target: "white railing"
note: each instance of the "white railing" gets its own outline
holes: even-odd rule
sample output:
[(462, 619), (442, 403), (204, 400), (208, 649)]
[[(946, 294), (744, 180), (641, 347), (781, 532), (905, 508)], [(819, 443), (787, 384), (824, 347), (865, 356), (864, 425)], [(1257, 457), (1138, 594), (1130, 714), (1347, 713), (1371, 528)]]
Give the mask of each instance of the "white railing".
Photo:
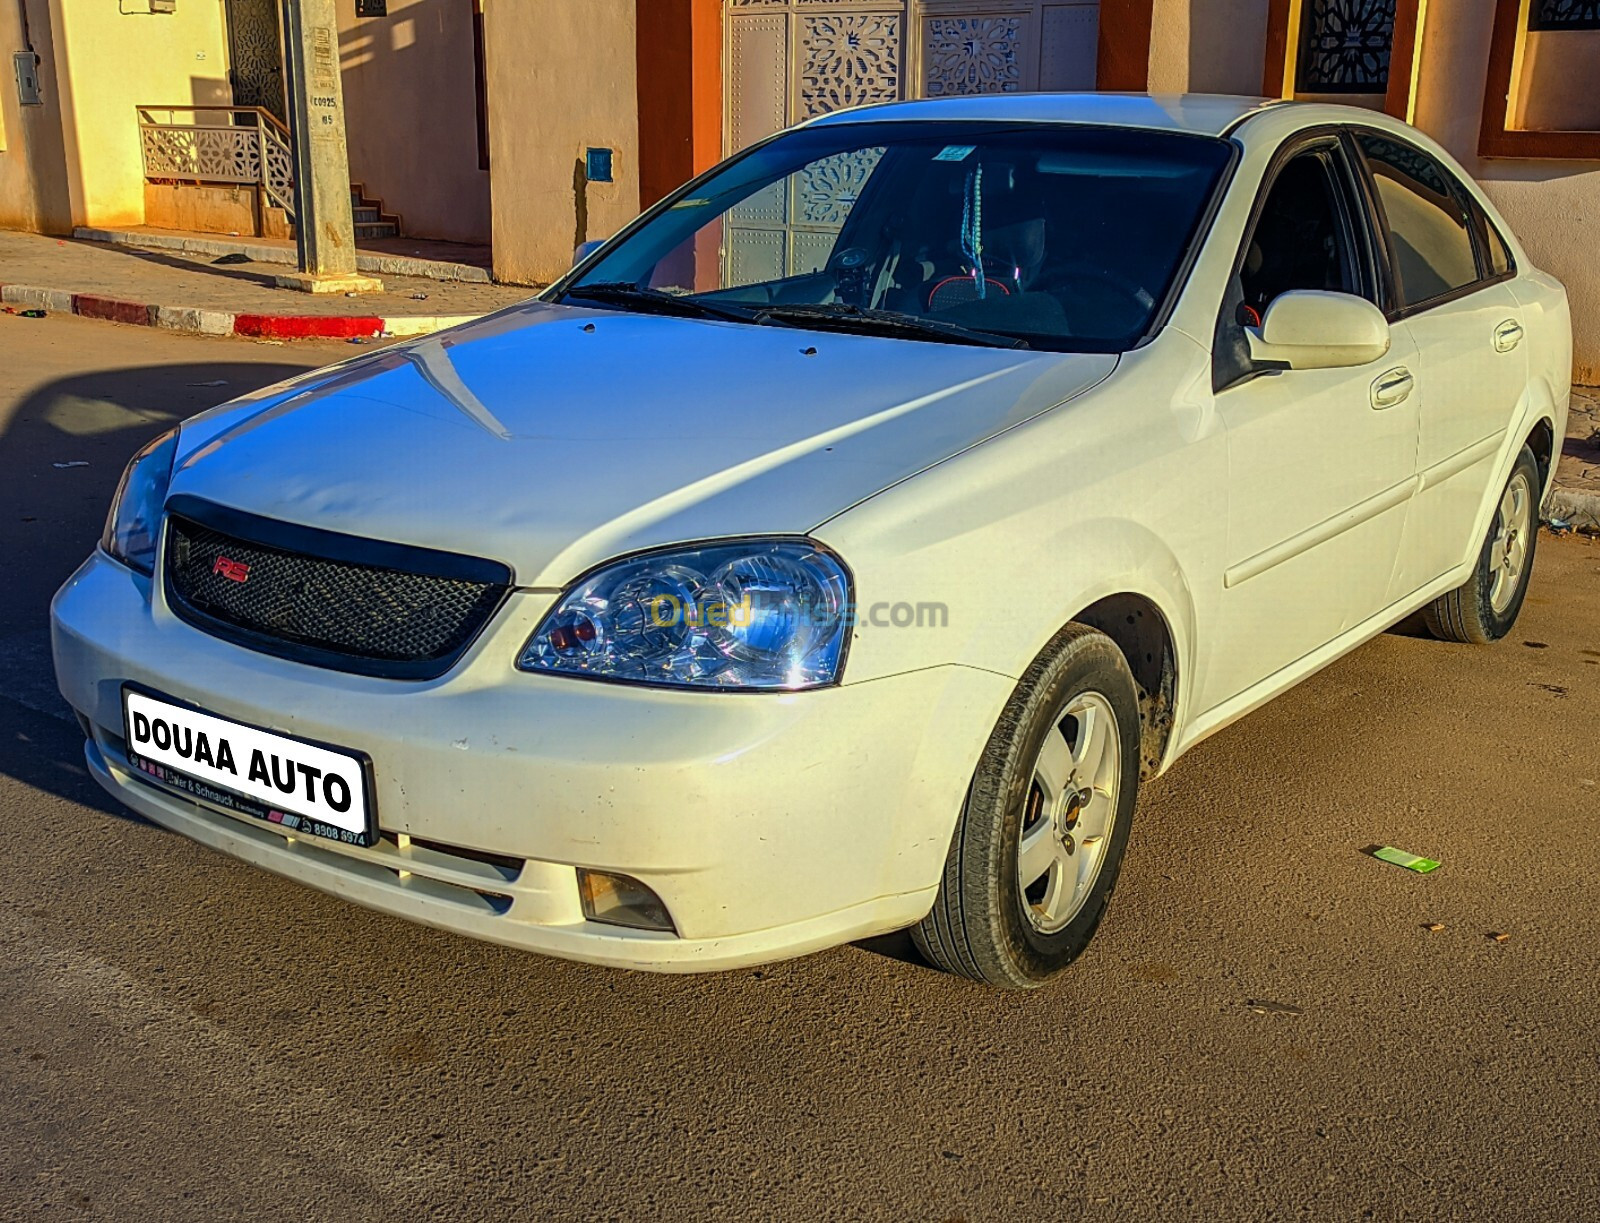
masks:
[(255, 185), (267, 199), (294, 219), (293, 165), (289, 131), (274, 115), (260, 107), (183, 106), (140, 106), (136, 108), (145, 178), (152, 181), (202, 182)]

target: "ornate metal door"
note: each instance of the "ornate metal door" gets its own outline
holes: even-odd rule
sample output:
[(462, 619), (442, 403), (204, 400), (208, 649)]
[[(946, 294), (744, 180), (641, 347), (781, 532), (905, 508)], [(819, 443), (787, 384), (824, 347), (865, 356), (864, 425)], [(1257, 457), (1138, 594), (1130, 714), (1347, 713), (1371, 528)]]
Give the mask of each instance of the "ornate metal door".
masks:
[(265, 108), (281, 121), (287, 123), (278, 0), (225, 0), (230, 60), (229, 74), (236, 106), (257, 106)]
[(1298, 92), (1333, 94), (1383, 94), (1387, 88), (1396, 14), (1396, 0), (1311, 0), (1301, 9), (1299, 59), (1295, 85)]
[(1034, 91), (1082, 91), (1095, 89), (1099, 11), (1098, 0), (920, 0), (918, 16), (921, 94), (930, 97), (980, 93)]
[[(912, 97), (1009, 91), (1094, 89), (1099, 0), (726, 0), (725, 150), (732, 153), (794, 123), (833, 109)], [(731, 214), (724, 252), (724, 284), (813, 271), (827, 259), (848, 210), (877, 161), (874, 149), (820, 163), (782, 187), (765, 192)]]
[[(898, 100), (903, 94), (907, 0), (729, 0), (727, 23), (728, 92), (725, 131), (730, 152), (742, 148), (803, 119), (845, 107)], [(828, 159), (752, 198), (729, 214), (724, 255), (724, 283), (746, 283), (816, 270), (826, 262), (851, 204), (878, 160), (872, 149), (851, 156)]]

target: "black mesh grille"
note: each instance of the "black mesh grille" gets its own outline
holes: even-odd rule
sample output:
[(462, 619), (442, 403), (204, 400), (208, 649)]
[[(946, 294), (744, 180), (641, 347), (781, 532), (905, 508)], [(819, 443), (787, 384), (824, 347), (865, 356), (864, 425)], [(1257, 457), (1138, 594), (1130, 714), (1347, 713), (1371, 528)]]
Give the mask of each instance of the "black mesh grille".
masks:
[(480, 631), (507, 591), (507, 584), (429, 574), (311, 554), (242, 538), (181, 516), (170, 514), (166, 570), (170, 600), (179, 616), (245, 644), (319, 665), (370, 673), (421, 677), (442, 674)]

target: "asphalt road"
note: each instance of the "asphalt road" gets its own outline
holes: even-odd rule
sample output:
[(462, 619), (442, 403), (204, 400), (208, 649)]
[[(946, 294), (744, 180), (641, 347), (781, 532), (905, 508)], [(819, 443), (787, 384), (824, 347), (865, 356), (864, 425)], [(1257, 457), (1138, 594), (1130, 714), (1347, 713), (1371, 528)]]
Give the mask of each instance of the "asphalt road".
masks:
[[(213, 854), (122, 812), (85, 775), (78, 731), (53, 693), (43, 624), (49, 595), (93, 544), (123, 458), (167, 420), (352, 349), (187, 338), (69, 318), (32, 321), (0, 315), (0, 524), (7, 592), (0, 615), (0, 1217), (109, 1219), (882, 1218), (941, 1220), (1199, 1217), (1586, 1219), (1600, 1213), (1600, 758), (1600, 545), (1544, 535), (1532, 595), (1513, 638), (1486, 650), (1389, 633), (1194, 751), (1144, 798), (1117, 900), (1093, 948), (1059, 984), (1025, 996), (993, 993), (924, 968), (901, 937), (730, 975), (683, 978), (625, 974), (523, 955), (380, 917)], [(1376, 842), (1443, 859), (1443, 869), (1422, 878), (1363, 855)]]

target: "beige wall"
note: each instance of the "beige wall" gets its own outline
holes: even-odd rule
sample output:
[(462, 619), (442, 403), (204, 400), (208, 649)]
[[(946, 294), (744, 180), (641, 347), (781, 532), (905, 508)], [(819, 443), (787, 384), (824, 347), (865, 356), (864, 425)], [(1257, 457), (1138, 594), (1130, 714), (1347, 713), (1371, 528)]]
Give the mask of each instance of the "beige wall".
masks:
[(1148, 90), (1153, 93), (1186, 92), (1213, 92), (1256, 95), (1260, 92), (1264, 69), (1267, 0), (1153, 0)]
[[(1573, 312), (1576, 380), (1588, 384), (1600, 383), (1600, 261), (1595, 260), (1592, 236), (1600, 219), (1600, 163), (1478, 158), (1477, 146), (1495, 0), (1453, 0), (1452, 5), (1429, 5), (1417, 89), (1416, 123), (1448, 148), (1483, 185), (1536, 263), (1566, 282)], [(1591, 90), (1600, 73), (1600, 58), (1596, 56), (1579, 79)]]
[(1530, 31), (1526, 38), (1522, 76), (1524, 87), (1519, 98), (1513, 100), (1513, 123), (1520, 128), (1535, 130), (1600, 130), (1600, 83), (1595, 79), (1600, 72), (1600, 30), (1565, 30), (1561, 31)]
[[(43, 105), (23, 107), (19, 103), (9, 56), (3, 66), (4, 77), (0, 77), (0, 227), (66, 234), (72, 227), (71, 201), (77, 184), (76, 167), (68, 165), (63, 144), (61, 98), (55, 79), (55, 47), (49, 6), (40, 0), (30, 0), (29, 28), (34, 50), (42, 61), (39, 67)], [(0, 5), (0, 45), (6, 52), (25, 50), (20, 9), (16, 4)]]
[[(118, 225), (143, 223), (145, 185), (134, 109), (137, 104), (198, 105), (228, 104), (232, 99), (226, 73), (226, 43), (222, 0), (182, 0), (173, 14), (150, 14), (144, 0), (122, 0), (122, 4), (80, 0), (47, 0), (56, 48), (55, 76), (65, 136), (65, 156), (72, 173), (71, 211), (74, 224)], [(29, 0), (30, 15), (46, 9), (46, 0)]]
[(292, 236), (290, 221), (282, 210), (274, 207), (262, 208), (256, 188), (252, 186), (198, 185), (146, 182), (144, 192), (145, 224), (151, 227), (209, 233), (288, 238)]
[[(480, 168), (478, 156), (472, 7), (469, 0), (389, 0), (387, 18), (356, 18), (354, 3), (341, 0), (338, 9), (351, 178), (402, 216), (405, 235), (486, 244), (490, 238), (489, 174)], [(523, 0), (498, 0), (501, 7), (532, 7)]]
[[(493, 259), (496, 277), (519, 283), (548, 283), (569, 266), (574, 246), (581, 241), (608, 236), (637, 214), (639, 206), (635, 0), (489, 0), (485, 5), (492, 176)], [(583, 150), (592, 145), (616, 150), (614, 184), (584, 184), (581, 173)]]

